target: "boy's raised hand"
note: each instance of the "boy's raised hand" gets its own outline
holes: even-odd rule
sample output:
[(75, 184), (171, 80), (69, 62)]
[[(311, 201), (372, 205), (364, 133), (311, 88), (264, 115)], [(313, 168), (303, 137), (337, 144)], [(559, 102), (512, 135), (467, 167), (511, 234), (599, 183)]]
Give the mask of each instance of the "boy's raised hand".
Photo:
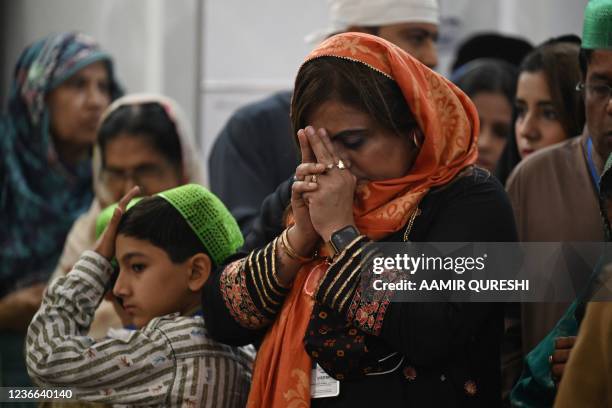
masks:
[(122, 216), (125, 212), (127, 206), (132, 199), (140, 193), (140, 187), (136, 186), (123, 196), (116, 207), (109, 223), (96, 244), (94, 251), (96, 252), (110, 261), (114, 257), (115, 245), (115, 241), (118, 227)]

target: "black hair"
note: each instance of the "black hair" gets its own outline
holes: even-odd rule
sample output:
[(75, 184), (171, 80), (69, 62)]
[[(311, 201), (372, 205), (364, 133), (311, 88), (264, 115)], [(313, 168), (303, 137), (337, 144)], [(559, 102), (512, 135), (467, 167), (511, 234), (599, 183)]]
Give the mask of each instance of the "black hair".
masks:
[(533, 47), (527, 40), (517, 37), (503, 35), (492, 32), (484, 32), (478, 33), (461, 43), (457, 52), (455, 60), (452, 65), (451, 71), (453, 72), (469, 62), (478, 59), (482, 58), (501, 59), (517, 67), (528, 52), (532, 51)]
[(593, 51), (592, 49), (587, 49), (581, 48), (579, 54), (579, 63), (582, 76), (582, 82), (586, 81), (587, 71), (588, 65), (590, 62), (592, 57)]
[(504, 95), (511, 107), (515, 97), (518, 72), (517, 68), (511, 64), (505, 61), (495, 59), (483, 58), (472, 61), (458, 69), (451, 78), (453, 82), (469, 96), (473, 97), (479, 93), (485, 92), (496, 93)]
[(103, 167), (105, 166), (104, 159), (107, 144), (118, 136), (123, 133), (145, 138), (147, 142), (173, 166), (178, 170), (182, 169), (183, 160), (180, 141), (175, 124), (168, 116), (163, 106), (156, 102), (147, 102), (149, 103), (123, 105), (108, 115), (100, 126), (97, 142), (102, 152)]
[(562, 42), (565, 43), (571, 43), (575, 44), (579, 46), (582, 44), (581, 38), (578, 36), (574, 34), (566, 34), (550, 38), (541, 44), (541, 45), (545, 45)]
[(147, 241), (166, 252), (173, 263), (182, 263), (192, 256), (199, 253), (204, 253), (208, 255), (213, 265), (217, 266), (203, 244), (179, 212), (167, 201), (163, 197), (153, 196), (144, 198), (126, 212), (123, 216), (119, 225), (117, 234), (121, 234), (130, 237)]
[(310, 116), (322, 103), (333, 100), (343, 103), (370, 115), (374, 121), (385, 129), (400, 135), (405, 135), (417, 126), (416, 122), (401, 90), (397, 83), (393, 80), (359, 62), (333, 57), (319, 57), (304, 64), (297, 75), (291, 107), (291, 117), (294, 130), (294, 134), (300, 129), (306, 126)]

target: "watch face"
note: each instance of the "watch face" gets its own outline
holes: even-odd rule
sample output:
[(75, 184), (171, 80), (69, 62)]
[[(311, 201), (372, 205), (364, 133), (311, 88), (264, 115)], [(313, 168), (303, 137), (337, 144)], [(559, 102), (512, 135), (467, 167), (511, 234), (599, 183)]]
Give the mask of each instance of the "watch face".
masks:
[(342, 250), (356, 238), (359, 236), (359, 233), (355, 227), (351, 226), (347, 226), (333, 233), (330, 240), (332, 246), (337, 253), (341, 252)]

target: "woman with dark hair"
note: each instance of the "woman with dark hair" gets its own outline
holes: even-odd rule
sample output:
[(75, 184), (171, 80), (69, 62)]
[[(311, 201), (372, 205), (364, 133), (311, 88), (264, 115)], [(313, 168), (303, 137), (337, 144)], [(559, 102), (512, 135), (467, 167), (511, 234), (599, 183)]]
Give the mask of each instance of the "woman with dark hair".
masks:
[[(373, 275), (365, 263), (370, 255), (369, 242), (515, 241), (516, 233), (509, 203), (500, 184), (485, 171), (473, 166), (477, 155), (478, 115), (469, 98), (454, 85), (385, 40), (367, 34), (347, 33), (328, 38), (309, 55), (297, 74), (292, 103), (292, 120), (302, 152), (302, 163), (296, 168), (295, 179), (285, 182), (267, 199), (242, 252), (228, 262), (217, 275), (208, 280), (203, 297), (204, 311), (211, 336), (230, 344), (260, 342), (248, 407), (311, 406), (370, 406), (384, 400), (386, 405), (490, 407), (500, 405), (499, 345), (502, 328), (501, 308), (465, 303), (395, 303), (391, 291), (380, 291), (375, 301), (360, 289), (360, 278), (366, 283)], [(324, 390), (321, 381), (331, 386)]]
[[(176, 102), (166, 97), (147, 94), (132, 94), (118, 99), (103, 114), (94, 151), (93, 169), (95, 197), (88, 212), (79, 218), (73, 226), (66, 240), (63, 252), (52, 278), (66, 274), (72, 267), (82, 252), (93, 247), (95, 240), (95, 229), (96, 219), (102, 209), (118, 200), (136, 185), (140, 186), (140, 190), (143, 195), (151, 195), (184, 184), (192, 182), (203, 184), (203, 179), (199, 164), (195, 142), (182, 112)], [(122, 326), (109, 304), (104, 302), (97, 315), (91, 330), (93, 337), (104, 336), (109, 327)]]
[[(526, 242), (577, 241), (593, 241), (600, 234), (599, 217), (588, 217), (577, 223), (567, 222), (561, 228), (557, 222), (551, 223), (543, 220), (565, 219), (564, 208), (579, 208), (586, 203), (581, 195), (567, 189), (566, 183), (586, 186), (591, 183), (589, 170), (580, 173), (570, 171), (573, 181), (563, 177), (561, 181), (542, 176), (542, 169), (556, 169), (556, 173), (567, 167), (568, 161), (583, 160), (589, 150), (577, 136), (582, 134), (585, 122), (585, 111), (583, 95), (575, 89), (581, 78), (579, 59), (580, 47), (575, 36), (566, 36), (543, 43), (527, 56), (521, 65), (517, 87), (515, 133), (515, 144), (509, 144), (504, 159), (500, 164), (498, 176), (506, 185), (516, 219), (519, 239)], [(568, 303), (525, 303), (521, 305), (521, 341), (524, 355), (536, 346), (552, 328), (567, 307)], [(551, 197), (562, 197), (563, 205), (544, 205)], [(568, 156), (556, 155), (561, 152)]]
[(525, 57), (519, 68), (519, 74), (515, 102), (514, 139), (510, 141), (502, 156), (497, 171), (498, 177), (504, 184), (514, 167), (523, 159), (538, 150), (581, 134), (585, 123), (584, 102), (582, 96), (576, 90), (576, 85), (580, 82), (581, 76), (578, 60), (580, 46), (572, 36), (564, 36), (547, 42), (537, 47)]
[(491, 172), (494, 171), (511, 134), (512, 124), (512, 108), (516, 89), (517, 71), (515, 67), (505, 61), (493, 59), (477, 59), (463, 66), (454, 73), (451, 80), (471, 98), (478, 112), (480, 121), (480, 132), (478, 140), (478, 157), (477, 164)]
[(91, 185), (91, 150), (95, 140), (96, 128), (102, 113), (110, 103), (122, 93), (114, 75), (112, 58), (92, 38), (80, 33), (61, 33), (48, 36), (35, 42), (24, 49), (17, 62), (6, 110), (0, 117), (0, 369), (0, 386), (29, 385), (23, 362), (23, 344), (26, 328), (40, 304), (45, 283), (51, 274), (60, 255), (63, 242), (74, 220), (86, 210), (93, 196)]

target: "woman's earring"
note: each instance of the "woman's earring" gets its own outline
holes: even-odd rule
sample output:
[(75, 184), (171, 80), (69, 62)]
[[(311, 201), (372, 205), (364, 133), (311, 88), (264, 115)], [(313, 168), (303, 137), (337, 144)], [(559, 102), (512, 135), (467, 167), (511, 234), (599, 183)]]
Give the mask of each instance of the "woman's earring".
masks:
[(421, 146), (418, 140), (417, 131), (413, 131), (413, 142), (416, 148), (419, 149)]

